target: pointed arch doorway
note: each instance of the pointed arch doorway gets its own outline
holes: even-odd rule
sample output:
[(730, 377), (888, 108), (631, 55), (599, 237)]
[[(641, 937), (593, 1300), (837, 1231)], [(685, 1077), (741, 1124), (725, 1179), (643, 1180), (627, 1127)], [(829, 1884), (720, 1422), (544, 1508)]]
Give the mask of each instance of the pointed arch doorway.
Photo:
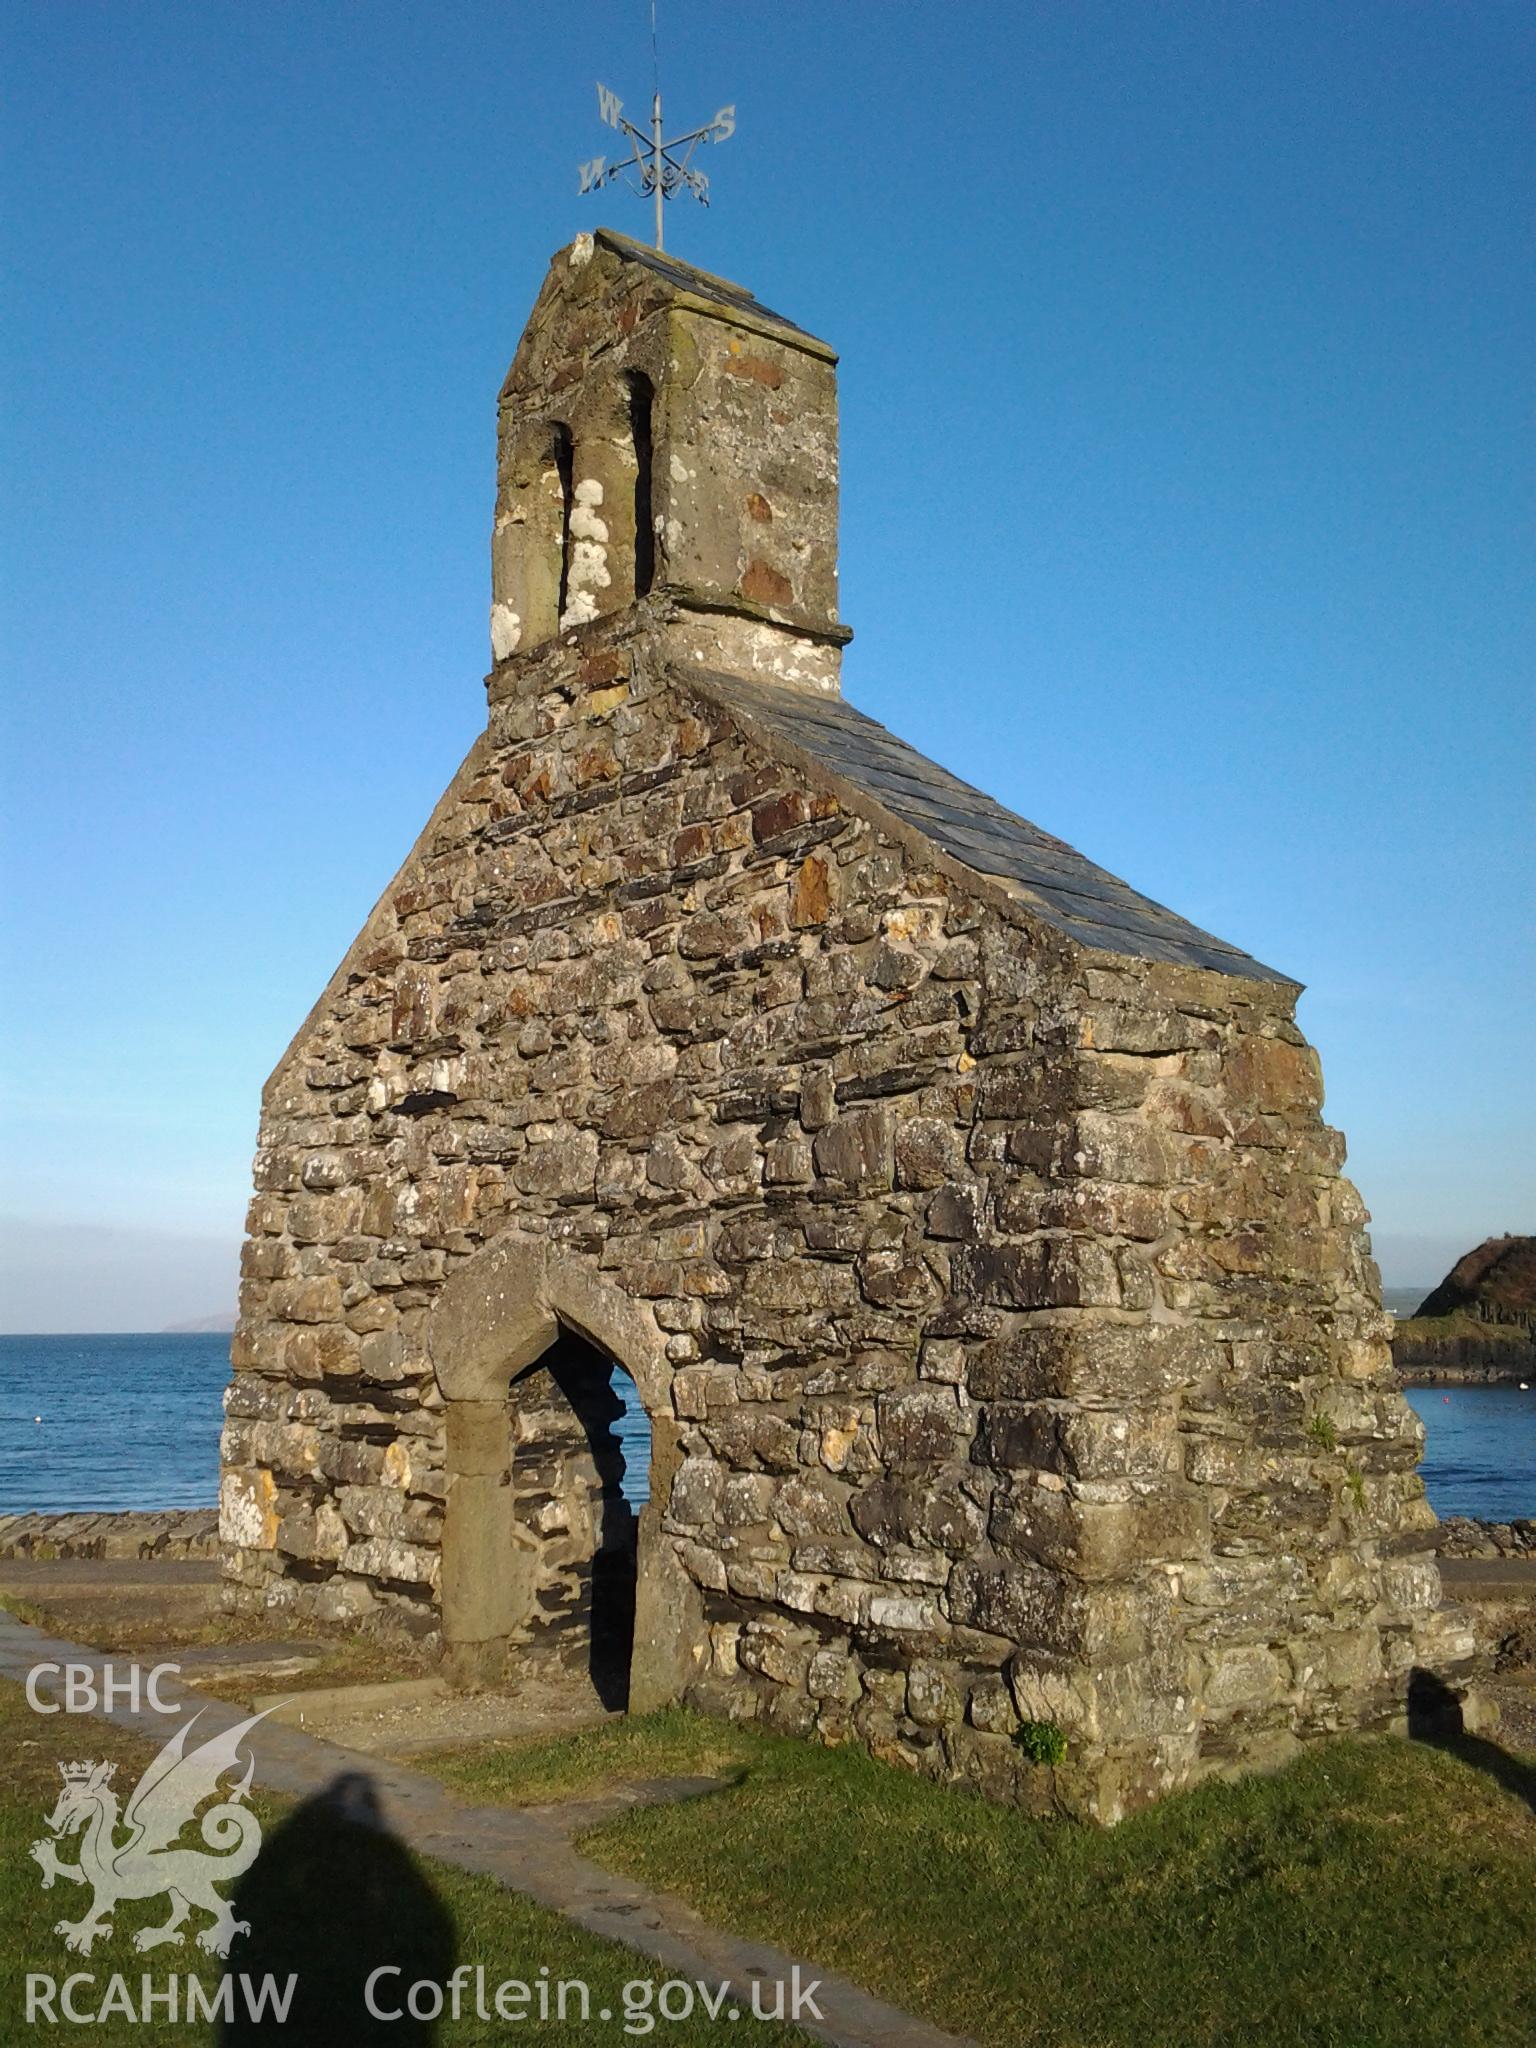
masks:
[[(527, 1658), (546, 1658), (570, 1671), (586, 1670), (604, 1705), (644, 1710), (678, 1699), (704, 1655), (699, 1595), (661, 1529), (662, 1505), (680, 1457), (664, 1338), (646, 1307), (625, 1296), (575, 1256), (515, 1237), (495, 1242), (458, 1270), (444, 1289), (429, 1323), (428, 1341), (446, 1418), (446, 1495), (440, 1596), (445, 1669), (452, 1682), (469, 1687), (499, 1684)], [(644, 1504), (628, 1461), (648, 1433)]]
[(514, 1539), (529, 1546), (532, 1599), (523, 1625), (529, 1658), (586, 1674), (604, 1707), (620, 1711), (628, 1705), (638, 1570), (639, 1511), (645, 1496), (637, 1480), (649, 1465), (649, 1426), (642, 1405), (625, 1398), (624, 1386), (634, 1387), (624, 1369), (574, 1329), (562, 1324), (548, 1351), (513, 1377), (509, 1391), (510, 1469)]

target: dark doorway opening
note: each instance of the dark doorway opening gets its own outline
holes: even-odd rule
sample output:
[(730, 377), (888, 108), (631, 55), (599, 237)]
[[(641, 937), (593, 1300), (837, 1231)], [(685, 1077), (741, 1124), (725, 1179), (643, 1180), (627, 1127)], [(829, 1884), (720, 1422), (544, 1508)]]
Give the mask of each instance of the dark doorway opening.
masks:
[(551, 1656), (571, 1670), (585, 1669), (604, 1707), (620, 1711), (627, 1705), (633, 1641), (638, 1550), (638, 1508), (634, 1468), (640, 1448), (638, 1421), (648, 1459), (648, 1428), (628, 1377), (599, 1349), (563, 1325), (555, 1344), (512, 1383), (514, 1516), (533, 1551), (534, 1582), (528, 1647), (535, 1656)]

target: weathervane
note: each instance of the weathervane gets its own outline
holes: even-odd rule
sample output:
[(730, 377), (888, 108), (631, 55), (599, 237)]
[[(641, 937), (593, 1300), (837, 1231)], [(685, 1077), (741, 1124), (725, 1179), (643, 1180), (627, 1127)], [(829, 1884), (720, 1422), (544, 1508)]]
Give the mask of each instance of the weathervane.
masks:
[[(735, 104), (720, 107), (709, 123), (667, 141), (664, 137), (659, 76), (653, 94), (650, 135), (623, 116), (621, 99), (600, 82), (596, 85), (600, 118), (633, 141), (632, 154), (610, 165), (602, 155), (578, 166), (580, 194), (597, 190), (633, 170), (640, 174), (639, 192), (655, 194), (655, 247), (663, 250), (663, 202), (685, 188), (704, 205), (709, 203), (708, 178), (690, 165), (692, 157), (700, 143), (718, 143), (729, 139), (735, 130)], [(655, 9), (652, 5), (653, 62), (655, 47)]]

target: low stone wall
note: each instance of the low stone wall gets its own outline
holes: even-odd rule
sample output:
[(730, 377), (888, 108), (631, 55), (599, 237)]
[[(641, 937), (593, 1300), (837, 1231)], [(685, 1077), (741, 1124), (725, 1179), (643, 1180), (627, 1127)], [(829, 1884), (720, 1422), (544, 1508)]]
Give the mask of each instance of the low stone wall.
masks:
[(1462, 1517), (1448, 1517), (1442, 1522), (1436, 1544), (1443, 1559), (1465, 1560), (1451, 1590), (1471, 1622), (1480, 1657), (1493, 1682), (1490, 1696), (1499, 1707), (1505, 1739), (1519, 1747), (1536, 1748), (1536, 1518), (1517, 1518), (1503, 1524)]
[(1443, 1386), (1514, 1386), (1530, 1384), (1536, 1371), (1536, 1364), (1527, 1358), (1518, 1366), (1485, 1363), (1435, 1362), (1415, 1363), (1399, 1367), (1399, 1383), (1405, 1388), (1427, 1388)]
[(1443, 1556), (1462, 1558), (1526, 1557), (1536, 1560), (1536, 1518), (1520, 1518), (1504, 1523), (1496, 1523), (1465, 1517), (1444, 1517), (1441, 1522), (1437, 1548)]
[(215, 1509), (107, 1513), (29, 1514), (0, 1515), (0, 1559), (129, 1559), (177, 1561), (219, 1557), (218, 1517)]

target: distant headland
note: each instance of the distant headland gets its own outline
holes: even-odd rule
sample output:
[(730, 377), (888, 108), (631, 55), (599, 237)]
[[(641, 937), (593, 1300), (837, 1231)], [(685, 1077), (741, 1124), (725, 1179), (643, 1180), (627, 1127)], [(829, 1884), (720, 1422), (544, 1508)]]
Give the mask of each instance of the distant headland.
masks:
[(1397, 1323), (1392, 1342), (1394, 1361), (1403, 1379), (1410, 1383), (1536, 1381), (1536, 1237), (1510, 1235), (1489, 1239), (1463, 1256), (1411, 1317)]
[(159, 1334), (183, 1334), (228, 1333), (233, 1332), (237, 1319), (237, 1312), (232, 1309), (199, 1319), (179, 1322), (164, 1327)]

